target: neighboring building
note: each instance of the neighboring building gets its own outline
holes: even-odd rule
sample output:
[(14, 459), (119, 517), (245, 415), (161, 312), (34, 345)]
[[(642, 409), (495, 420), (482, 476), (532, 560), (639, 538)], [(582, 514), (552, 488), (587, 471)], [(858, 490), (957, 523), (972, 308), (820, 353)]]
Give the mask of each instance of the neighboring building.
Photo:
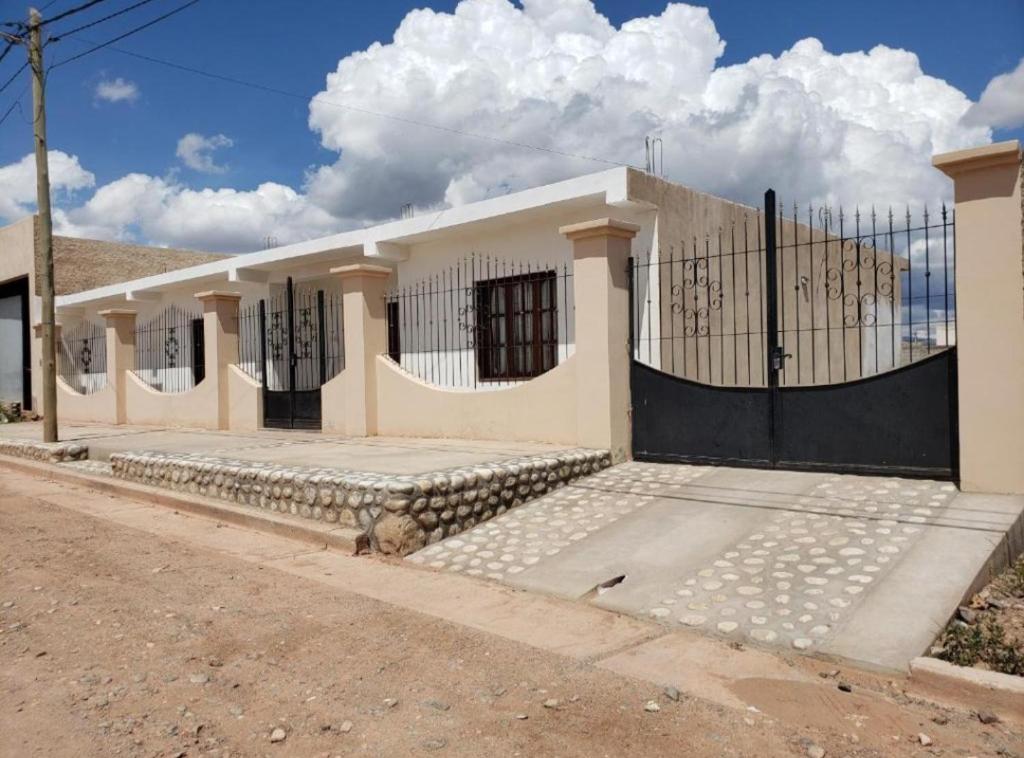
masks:
[[(38, 219), (34, 215), (0, 229), (0, 401), (20, 401), (26, 410), (39, 409), (40, 379), (34, 368), (39, 365), (38, 341), (31, 339), (32, 326), (40, 321), (39, 272), (41, 262), (37, 260), (35, 240), (38, 233)], [(60, 297), (132, 279), (171, 271), (223, 259), (223, 255), (55, 236), (53, 242), (55, 292)]]

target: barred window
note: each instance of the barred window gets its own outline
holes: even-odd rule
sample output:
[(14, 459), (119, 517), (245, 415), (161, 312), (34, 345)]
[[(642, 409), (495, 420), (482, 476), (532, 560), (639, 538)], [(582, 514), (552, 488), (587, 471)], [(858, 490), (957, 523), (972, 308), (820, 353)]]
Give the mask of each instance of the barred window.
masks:
[(558, 361), (557, 304), (556, 272), (554, 270), (476, 282), (475, 286), (478, 338), (476, 357), (480, 381), (489, 381), (533, 378), (553, 368)]

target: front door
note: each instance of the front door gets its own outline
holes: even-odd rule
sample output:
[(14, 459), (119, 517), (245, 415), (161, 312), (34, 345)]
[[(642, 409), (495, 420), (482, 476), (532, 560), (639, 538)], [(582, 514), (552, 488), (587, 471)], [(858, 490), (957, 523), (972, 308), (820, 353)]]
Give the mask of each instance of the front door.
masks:
[(289, 277), (284, 295), (260, 303), (260, 326), (263, 336), (263, 366), (264, 426), (272, 428), (299, 429), (320, 429), (322, 416), (320, 388), (327, 379), (328, 361), (326, 353), (328, 339), (325, 324), (325, 303), (323, 291), (297, 290)]

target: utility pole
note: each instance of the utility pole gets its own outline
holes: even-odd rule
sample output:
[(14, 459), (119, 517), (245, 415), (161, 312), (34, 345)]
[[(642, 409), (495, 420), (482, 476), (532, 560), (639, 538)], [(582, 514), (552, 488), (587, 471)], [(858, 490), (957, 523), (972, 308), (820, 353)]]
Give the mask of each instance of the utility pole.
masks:
[(29, 60), (33, 81), (33, 122), (37, 179), (37, 204), (40, 226), (37, 242), (41, 268), (38, 272), (42, 304), (42, 370), (43, 438), (45, 442), (56, 442), (58, 438), (56, 381), (55, 306), (52, 225), (46, 130), (45, 85), (41, 36), (41, 14), (34, 8), (29, 8)]

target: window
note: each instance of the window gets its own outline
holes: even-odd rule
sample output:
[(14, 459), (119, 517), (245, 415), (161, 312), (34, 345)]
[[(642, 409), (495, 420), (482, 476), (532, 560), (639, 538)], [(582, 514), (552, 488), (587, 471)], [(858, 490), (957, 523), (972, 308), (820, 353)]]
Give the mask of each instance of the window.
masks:
[(554, 367), (558, 361), (557, 306), (556, 273), (548, 271), (476, 282), (477, 343), (476, 354), (479, 377), (482, 381), (525, 379), (537, 376)]

